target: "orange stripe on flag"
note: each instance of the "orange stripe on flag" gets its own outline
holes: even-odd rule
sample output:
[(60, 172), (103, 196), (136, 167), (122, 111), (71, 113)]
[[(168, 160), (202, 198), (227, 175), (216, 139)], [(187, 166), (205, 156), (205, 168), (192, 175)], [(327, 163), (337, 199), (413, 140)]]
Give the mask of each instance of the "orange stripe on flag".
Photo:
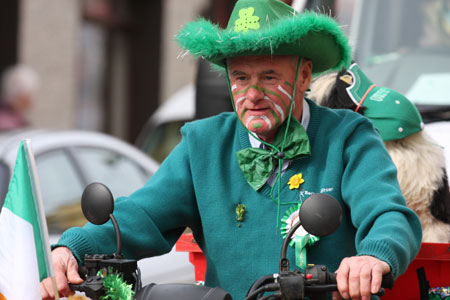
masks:
[(4, 297), (2, 293), (0, 293), (0, 300), (7, 300), (5, 296)]

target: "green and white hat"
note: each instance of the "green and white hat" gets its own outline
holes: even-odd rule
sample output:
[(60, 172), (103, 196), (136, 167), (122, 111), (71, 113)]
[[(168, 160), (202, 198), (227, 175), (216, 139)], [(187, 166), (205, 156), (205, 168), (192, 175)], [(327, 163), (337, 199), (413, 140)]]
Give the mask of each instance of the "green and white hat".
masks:
[(362, 71), (356, 63), (350, 66), (345, 75), (340, 75), (338, 79), (338, 93), (339, 91), (339, 85), (343, 82), (350, 86), (345, 88), (347, 94), (357, 106), (356, 111), (361, 107), (364, 107), (364, 115), (370, 119), (379, 132), (384, 141), (394, 140), (404, 138), (420, 131), (425, 127), (421, 116), (416, 107), (411, 101), (401, 94), (389, 88), (381, 87), (376, 86)]
[(312, 12), (298, 13), (288, 5), (278, 0), (239, 0), (236, 4), (230, 18), (226, 29), (222, 29), (203, 18), (189, 23), (177, 34), (176, 39), (182, 48), (196, 57), (201, 57), (221, 67), (225, 67), (226, 59), (239, 56), (264, 55), (293, 55), (303, 57), (312, 60), (313, 73), (318, 73), (331, 69), (338, 70), (349, 65), (351, 61), (350, 47), (347, 38), (336, 21), (329, 16)]

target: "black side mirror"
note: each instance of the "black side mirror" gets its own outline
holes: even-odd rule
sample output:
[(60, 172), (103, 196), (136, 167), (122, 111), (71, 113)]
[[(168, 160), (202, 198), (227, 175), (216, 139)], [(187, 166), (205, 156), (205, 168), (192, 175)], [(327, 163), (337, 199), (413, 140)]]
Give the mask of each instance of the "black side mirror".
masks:
[(335, 198), (328, 194), (314, 194), (306, 199), (300, 208), (299, 216), (300, 222), (303, 227), (308, 233), (321, 237), (329, 235), (336, 231), (342, 220), (342, 209), (339, 203)]
[(101, 183), (92, 183), (87, 186), (83, 192), (81, 200), (81, 204), (83, 213), (88, 221), (96, 225), (101, 225), (105, 223), (111, 218), (116, 234), (117, 250), (115, 256), (119, 258), (123, 257), (122, 256), (121, 251), (121, 236), (119, 227), (117, 222), (113, 214), (114, 208), (114, 199), (112, 194), (108, 187)]
[(87, 220), (92, 223), (97, 225), (101, 225), (107, 222), (114, 210), (114, 199), (112, 194), (110, 190), (104, 184), (98, 183), (90, 183), (84, 190), (81, 199), (81, 205), (83, 213)]

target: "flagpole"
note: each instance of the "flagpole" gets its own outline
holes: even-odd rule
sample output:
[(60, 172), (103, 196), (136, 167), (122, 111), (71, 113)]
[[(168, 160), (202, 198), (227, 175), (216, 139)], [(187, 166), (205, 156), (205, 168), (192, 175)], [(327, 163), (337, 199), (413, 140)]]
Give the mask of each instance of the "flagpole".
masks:
[(56, 282), (53, 266), (51, 258), (51, 252), (48, 235), (48, 230), (40, 187), (38, 178), (37, 173), (36, 164), (33, 153), (31, 147), (31, 141), (28, 139), (24, 139), (23, 142), (25, 152), (25, 156), (27, 161), (28, 169), (32, 190), (34, 202), (35, 202), (36, 212), (39, 224), (41, 239), (43, 242), (43, 248), (44, 256), (47, 272), (47, 276), (51, 278), (54, 290), (56, 300), (59, 300), (59, 295), (57, 287)]

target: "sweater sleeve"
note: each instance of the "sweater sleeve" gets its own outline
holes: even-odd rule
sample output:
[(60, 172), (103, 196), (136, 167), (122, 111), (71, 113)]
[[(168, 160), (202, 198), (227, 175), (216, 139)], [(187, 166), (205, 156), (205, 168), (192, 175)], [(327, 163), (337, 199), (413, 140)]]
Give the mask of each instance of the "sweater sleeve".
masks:
[[(118, 198), (115, 202), (114, 214), (121, 230), (123, 255), (128, 258), (138, 259), (168, 253), (186, 227), (198, 229), (200, 224), (193, 186), (189, 162), (188, 144), (184, 135), (181, 142), (166, 159), (158, 170), (142, 189), (138, 190), (128, 197)], [(82, 261), (85, 254), (103, 253), (107, 254), (116, 252), (116, 240), (112, 222), (108, 220), (106, 224), (98, 226), (88, 223), (83, 228), (76, 227), (70, 229), (64, 233), (56, 246), (66, 246), (73, 251), (78, 261)]]
[(361, 121), (347, 138), (344, 155), (344, 173), (342, 179), (342, 196), (350, 210), (352, 222), (357, 229), (355, 240), (357, 254), (374, 256), (388, 263), (394, 276), (398, 276), (406, 271), (409, 264), (416, 256), (420, 247), (422, 232), (420, 222), (417, 215), (406, 206), (406, 202), (402, 195), (397, 179), (397, 171), (381, 139), (374, 130), (370, 122)]

